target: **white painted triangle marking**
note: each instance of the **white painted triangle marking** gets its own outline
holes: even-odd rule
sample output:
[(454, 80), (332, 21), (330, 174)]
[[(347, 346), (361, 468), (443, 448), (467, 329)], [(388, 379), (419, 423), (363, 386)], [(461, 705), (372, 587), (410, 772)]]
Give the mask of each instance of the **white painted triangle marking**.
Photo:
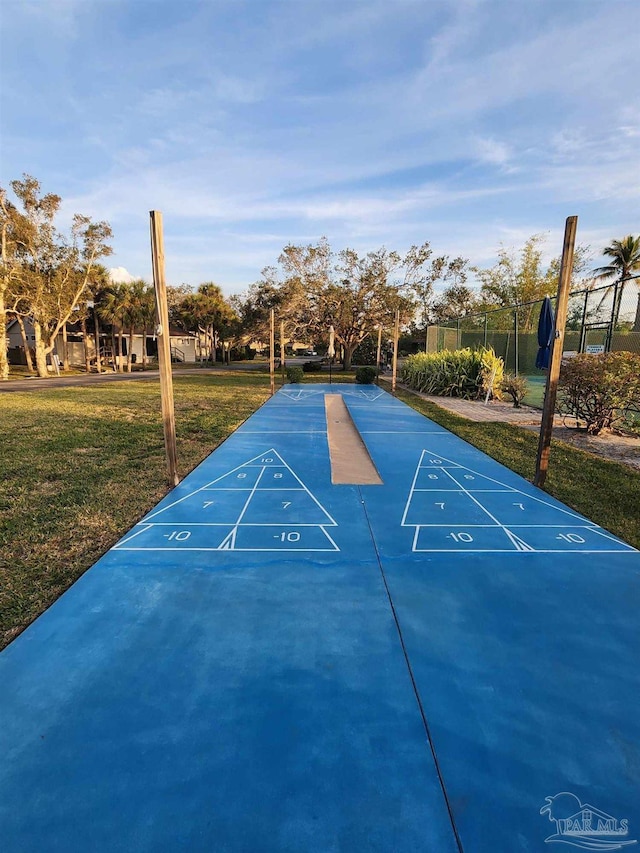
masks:
[(218, 547), (217, 550), (233, 550), (235, 546), (235, 541), (236, 537), (237, 527), (234, 527), (232, 531), (228, 534)]

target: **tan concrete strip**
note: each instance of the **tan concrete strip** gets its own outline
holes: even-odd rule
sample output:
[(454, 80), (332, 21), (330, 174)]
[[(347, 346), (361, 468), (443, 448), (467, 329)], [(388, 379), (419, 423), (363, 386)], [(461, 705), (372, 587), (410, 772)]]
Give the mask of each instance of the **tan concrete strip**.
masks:
[(325, 394), (325, 408), (333, 484), (372, 485), (381, 485), (382, 481), (363, 441), (340, 394)]

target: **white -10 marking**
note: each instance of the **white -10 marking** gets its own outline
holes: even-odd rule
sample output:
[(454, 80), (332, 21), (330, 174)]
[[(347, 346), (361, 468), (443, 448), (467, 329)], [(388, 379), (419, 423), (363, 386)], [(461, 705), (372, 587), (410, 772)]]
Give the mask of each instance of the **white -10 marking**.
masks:
[(185, 541), (189, 539), (191, 535), (191, 531), (177, 531), (173, 530), (170, 534), (164, 534), (164, 537), (170, 541), (174, 539), (178, 541)]

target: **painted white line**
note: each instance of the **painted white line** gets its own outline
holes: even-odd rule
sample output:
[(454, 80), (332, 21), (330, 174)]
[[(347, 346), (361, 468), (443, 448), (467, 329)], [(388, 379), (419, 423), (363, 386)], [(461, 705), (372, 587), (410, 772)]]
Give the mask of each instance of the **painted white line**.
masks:
[(120, 550), (154, 552), (178, 551), (186, 551), (219, 552), (220, 550), (237, 552), (242, 551), (260, 552), (263, 551), (273, 551), (291, 553), (314, 552), (321, 552), (334, 553), (340, 550), (336, 547), (332, 548), (239, 548), (237, 547), (226, 549), (203, 547), (191, 547), (177, 548), (173, 547), (134, 547), (120, 548)]
[(637, 549), (625, 542), (610, 534), (602, 528), (595, 526), (585, 526), (585, 530), (586, 529), (601, 536), (606, 539), (619, 543), (623, 545), (631, 551), (638, 552), (638, 549)]
[(132, 532), (115, 545), (112, 549), (118, 549), (128, 542), (132, 540), (138, 536), (155, 525), (151, 525), (153, 524), (140, 523), (140, 528), (142, 529), (136, 530), (134, 527), (134, 532)]
[[(589, 554), (625, 554), (630, 552), (622, 550), (609, 549), (587, 550), (572, 550), (566, 549), (562, 550), (540, 549), (532, 549), (529, 551), (520, 551), (517, 553), (548, 554), (574, 554), (578, 555)], [(427, 549), (421, 548), (414, 551), (417, 553), (457, 553), (461, 554), (480, 553), (516, 553), (516, 549), (468, 549), (464, 548), (452, 549)]]
[(338, 526), (337, 523), (327, 511), (295, 473), (290, 467), (287, 463), (282, 460), (284, 464), (288, 469), (295, 479), (299, 482), (302, 487), (325, 515), (326, 515), (330, 522), (331, 526)]
[(405, 524), (406, 517), (413, 493), (415, 488), (415, 484), (419, 473), (421, 461), (424, 456), (425, 451), (423, 450), (417, 467), (414, 476), (408, 497), (403, 514), (400, 526), (412, 526)]
[(264, 472), (265, 468), (263, 468), (259, 475), (249, 496), (236, 522), (236, 525), (240, 524), (242, 518), (245, 513), (250, 502), (257, 488), (261, 478)]

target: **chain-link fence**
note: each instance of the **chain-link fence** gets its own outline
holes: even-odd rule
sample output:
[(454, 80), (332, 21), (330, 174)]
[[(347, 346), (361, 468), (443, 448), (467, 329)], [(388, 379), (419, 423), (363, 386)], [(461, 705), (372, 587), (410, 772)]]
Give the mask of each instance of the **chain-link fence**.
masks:
[[(640, 281), (633, 280), (598, 288), (577, 291), (569, 295), (567, 319), (563, 351), (589, 352), (628, 351), (640, 354)], [(437, 326), (430, 326), (427, 332), (427, 351), (432, 352), (482, 346), (491, 347), (505, 361), (505, 370), (515, 373), (536, 374), (535, 362), (538, 349), (537, 326), (542, 304), (542, 300), (462, 317)]]

